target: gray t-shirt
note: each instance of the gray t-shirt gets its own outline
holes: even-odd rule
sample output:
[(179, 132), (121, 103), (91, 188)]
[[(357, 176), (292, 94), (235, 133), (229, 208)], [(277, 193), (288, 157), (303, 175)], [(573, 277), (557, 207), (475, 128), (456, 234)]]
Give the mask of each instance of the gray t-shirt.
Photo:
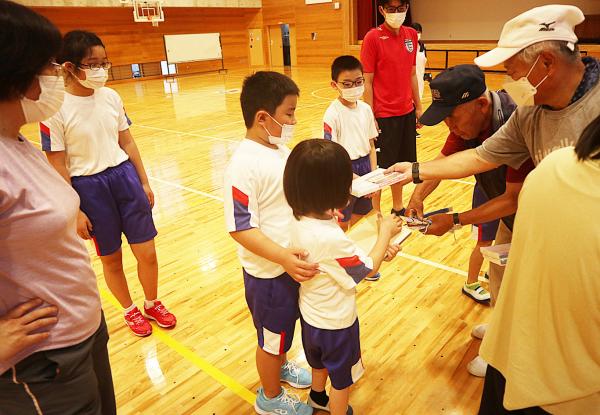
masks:
[(564, 109), (557, 111), (550, 110), (541, 106), (519, 107), (505, 124), (491, 137), (486, 140), (476, 150), (478, 156), (487, 161), (498, 164), (506, 164), (515, 169), (519, 168), (528, 158), (532, 158), (535, 165), (539, 164), (541, 160), (556, 149), (575, 145), (584, 129), (600, 115), (600, 82), (599, 82), (580, 99)]
[(10, 361), (0, 361), (0, 375), (17, 362), (38, 351), (73, 346), (85, 340), (97, 330), (100, 324), (101, 307), (95, 275), (90, 264), (90, 260), (82, 239), (77, 236), (76, 227), (79, 204), (78, 195), (68, 183), (52, 168), (43, 154), (25, 139), (17, 140), (0, 136), (0, 317), (16, 306), (37, 296), (46, 303), (58, 306), (58, 323), (49, 329), (50, 337), (41, 343), (24, 349)]

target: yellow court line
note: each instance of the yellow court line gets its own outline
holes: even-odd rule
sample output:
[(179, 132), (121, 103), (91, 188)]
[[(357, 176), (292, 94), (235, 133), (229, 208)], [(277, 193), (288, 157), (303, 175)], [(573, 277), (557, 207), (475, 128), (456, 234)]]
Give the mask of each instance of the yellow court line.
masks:
[[(256, 399), (256, 395), (238, 382), (220, 370), (185, 346), (163, 331), (154, 329), (153, 334), (158, 340), (190, 362), (195, 366), (253, 406)], [(100, 294), (103, 299), (119, 310), (122, 308), (116, 299), (111, 293), (104, 289), (99, 287)]]

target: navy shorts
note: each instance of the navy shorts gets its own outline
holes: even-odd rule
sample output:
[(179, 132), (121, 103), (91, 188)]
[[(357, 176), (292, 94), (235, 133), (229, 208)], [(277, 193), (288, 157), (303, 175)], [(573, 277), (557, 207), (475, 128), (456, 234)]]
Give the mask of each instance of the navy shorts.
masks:
[[(492, 221), (481, 224), (474, 224), (472, 228), (472, 239), (476, 240), (480, 242), (484, 241), (489, 242), (495, 239), (499, 224), (499, 220)], [(480, 186), (477, 183), (474, 188), (472, 206), (474, 209), (488, 202), (488, 197)]]
[[(353, 214), (360, 215), (367, 215), (372, 209), (372, 202), (370, 198), (362, 197), (358, 198), (351, 196), (349, 203), (341, 212), (345, 216), (340, 222), (348, 222)], [(359, 176), (362, 176), (371, 172), (371, 167), (369, 155), (367, 155), (352, 161), (352, 166), (353, 172)]]
[(280, 355), (287, 352), (291, 347), (295, 329), (296, 321), (300, 316), (298, 302), (300, 284), (294, 280), (286, 273), (275, 278), (267, 279), (256, 278), (243, 270), (246, 300), (251, 313), (255, 327), (257, 331), (258, 345), (265, 351), (273, 355)]
[(358, 318), (350, 327), (337, 330), (322, 329), (316, 328), (301, 319), (303, 346), (307, 361), (312, 368), (319, 369), (326, 368), (333, 387), (338, 390), (345, 389), (358, 381), (364, 372), (364, 368), (361, 357), (359, 323)]
[(117, 166), (109, 168), (102, 172), (88, 176), (79, 176), (71, 178), (72, 185), (80, 197), (80, 208), (87, 215), (93, 226), (92, 236), (99, 256), (106, 256), (118, 251), (121, 246), (121, 233), (125, 234), (130, 244), (142, 243), (153, 239), (157, 234), (153, 219), (150, 205), (134, 166), (130, 161), (126, 161)]

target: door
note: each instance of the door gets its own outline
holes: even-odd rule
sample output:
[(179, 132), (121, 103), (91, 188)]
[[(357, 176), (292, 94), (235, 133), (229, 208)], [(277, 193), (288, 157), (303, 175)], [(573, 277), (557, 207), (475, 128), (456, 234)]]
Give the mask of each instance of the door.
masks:
[(262, 29), (249, 29), (249, 46), (250, 66), (264, 66), (264, 57), (263, 48)]
[(293, 67), (297, 66), (296, 40), (296, 30), (295, 25), (289, 25), (289, 34), (290, 50), (291, 66)]
[(279, 25), (269, 26), (269, 42), (270, 58), (271, 66), (284, 66), (283, 55), (283, 46), (281, 29)]

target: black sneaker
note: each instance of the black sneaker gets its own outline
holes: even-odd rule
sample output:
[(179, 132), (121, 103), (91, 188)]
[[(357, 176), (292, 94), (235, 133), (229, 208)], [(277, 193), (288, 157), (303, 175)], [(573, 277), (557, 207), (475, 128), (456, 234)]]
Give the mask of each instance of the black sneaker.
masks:
[(407, 209), (403, 208), (402, 209), (398, 211), (392, 208), (390, 213), (395, 215), (398, 216), (405, 216), (406, 210)]

